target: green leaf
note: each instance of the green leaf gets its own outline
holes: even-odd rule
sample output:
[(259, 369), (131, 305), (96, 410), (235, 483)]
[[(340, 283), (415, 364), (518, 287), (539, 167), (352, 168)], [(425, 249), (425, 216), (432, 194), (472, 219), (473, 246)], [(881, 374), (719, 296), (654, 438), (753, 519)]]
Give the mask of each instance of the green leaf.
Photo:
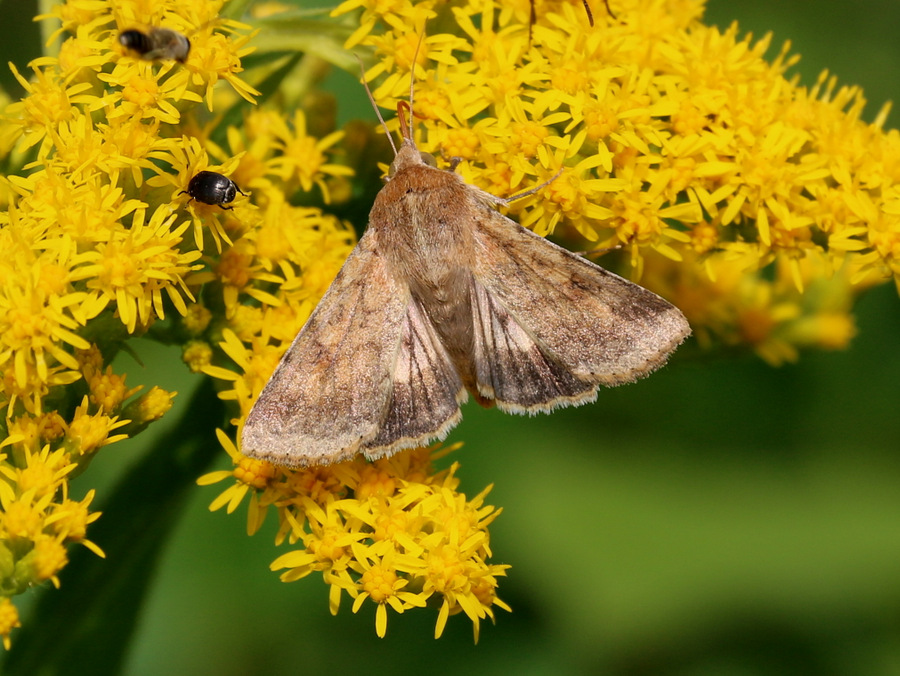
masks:
[(15, 100), (22, 96), (24, 91), (6, 64), (13, 62), (26, 79), (29, 77), (28, 63), (42, 54), (40, 25), (31, 19), (38, 13), (37, 0), (16, 0), (18, 1), (0, 3), (0, 65), (0, 86)]

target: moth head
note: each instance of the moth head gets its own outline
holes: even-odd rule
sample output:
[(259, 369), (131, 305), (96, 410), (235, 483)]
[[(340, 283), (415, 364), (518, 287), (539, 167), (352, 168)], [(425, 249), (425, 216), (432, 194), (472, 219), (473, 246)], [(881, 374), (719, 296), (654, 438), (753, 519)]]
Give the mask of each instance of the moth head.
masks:
[(432, 167), (436, 167), (436, 161), (433, 155), (419, 151), (415, 144), (412, 140), (404, 138), (404, 139), (390, 167), (387, 178), (389, 180), (401, 171), (411, 167), (424, 165)]
[[(415, 150), (419, 157), (420, 162), (433, 168), (437, 168), (437, 162), (435, 156), (429, 153), (418, 150), (415, 144), (413, 136), (414, 132), (412, 121), (414, 114), (409, 103), (400, 101), (397, 106), (399, 126), (402, 139), (401, 152), (403, 148), (408, 146)], [(409, 123), (407, 123), (407, 112), (409, 115)]]
[(413, 138), (412, 113), (409, 103), (400, 101), (397, 108), (399, 125), (402, 140), (399, 150), (395, 150), (395, 158), (391, 165), (388, 175), (388, 180), (404, 168), (423, 164), (433, 168), (437, 167), (436, 159), (432, 154), (419, 151)]

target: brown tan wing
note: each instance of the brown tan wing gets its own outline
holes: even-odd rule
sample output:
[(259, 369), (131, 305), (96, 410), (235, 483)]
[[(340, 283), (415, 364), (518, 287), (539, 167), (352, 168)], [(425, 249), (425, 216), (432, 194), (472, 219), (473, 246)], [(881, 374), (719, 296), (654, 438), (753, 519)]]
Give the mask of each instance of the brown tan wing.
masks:
[(363, 444), (361, 449), (369, 459), (392, 454), (399, 450), (423, 445), (437, 438), (444, 438), (451, 428), (457, 424), (461, 416), (459, 406), (467, 397), (466, 391), (431, 322), (415, 300), (411, 300), (404, 319), (400, 348), (393, 371), (390, 402), (387, 413), (376, 436)]
[(361, 239), (316, 308), (287, 351), (250, 412), (243, 428), (242, 451), (247, 455), (293, 467), (331, 463), (353, 457), (362, 443), (377, 436), (388, 406), (393, 372), (400, 344), (410, 293), (388, 273), (384, 260), (375, 249), (373, 237), (368, 231)]
[(458, 419), (462, 386), (432, 328), (405, 286), (388, 273), (384, 260), (375, 249), (373, 236), (367, 232), (345, 262), (344, 266), (284, 356), (247, 417), (242, 433), (242, 451), (250, 456), (293, 467), (328, 464), (348, 459), (360, 452), (375, 458), (445, 435)]
[(517, 320), (476, 280), (471, 294), (474, 325), (474, 363), (475, 379), (479, 394), (486, 399), (495, 401), (499, 408), (508, 412), (519, 413), (550, 410), (556, 406), (576, 404), (595, 399), (597, 384), (580, 379), (539, 344)]
[(610, 385), (635, 380), (663, 364), (667, 356), (691, 331), (681, 312), (659, 296), (603, 269), (525, 229), (495, 211), (485, 208), (475, 228), (474, 284), (475, 354), (479, 391), (485, 396), (496, 398), (499, 407), (514, 412), (548, 410), (556, 406), (583, 402), (594, 398), (597, 384)]

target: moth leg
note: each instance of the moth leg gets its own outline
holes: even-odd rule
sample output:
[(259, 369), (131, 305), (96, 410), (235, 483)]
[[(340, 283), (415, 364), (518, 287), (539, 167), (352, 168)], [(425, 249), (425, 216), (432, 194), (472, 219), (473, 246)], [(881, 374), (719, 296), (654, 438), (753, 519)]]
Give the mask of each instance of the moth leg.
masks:
[(506, 198), (491, 196), (500, 204), (507, 205), (511, 203), (535, 194), (556, 180), (564, 171), (564, 167), (559, 169), (555, 175), (546, 181), (525, 191)]

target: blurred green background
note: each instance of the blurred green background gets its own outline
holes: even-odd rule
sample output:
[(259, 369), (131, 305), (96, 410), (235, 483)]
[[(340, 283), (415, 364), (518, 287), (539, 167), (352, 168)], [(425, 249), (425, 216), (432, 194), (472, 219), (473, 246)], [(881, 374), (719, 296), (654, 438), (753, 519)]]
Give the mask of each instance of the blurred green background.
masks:
[[(470, 674), (749, 675), (795, 674), (888, 676), (900, 673), (900, 301), (892, 283), (866, 294), (858, 305), (859, 335), (848, 352), (804, 354), (799, 363), (774, 370), (753, 357), (700, 362), (677, 355), (666, 369), (637, 384), (603, 392), (595, 405), (534, 418), (511, 417), (469, 405), (451, 439), (466, 442), (452, 457), (462, 463), (463, 489), (472, 495), (494, 482), (490, 501), (505, 510), (492, 527), (494, 562), (513, 564), (499, 591), (515, 612), (498, 611), (497, 626), (485, 625), (476, 647), (466, 618), (453, 617), (442, 640), (433, 640), (434, 611), (391, 614), (386, 639), (375, 638), (372, 607), (353, 615), (346, 600), (338, 618), (328, 614), (327, 589), (319, 576), (285, 585), (267, 567), (286, 548), (274, 549), (270, 528), (252, 538), (246, 537), (244, 511), (230, 517), (206, 509), (223, 486), (195, 488), (156, 575), (124, 673), (130, 676), (166, 674)], [(826, 66), (845, 83), (864, 86), (869, 120), (886, 99), (900, 99), (900, 4), (895, 0), (710, 0), (706, 20), (723, 28), (734, 20), (757, 37), (774, 30), (774, 51), (788, 38), (803, 58), (796, 70), (809, 85)], [(186, 374), (178, 352), (147, 343), (136, 344), (145, 368), (126, 361), (130, 384), (148, 383), (179, 391), (182, 408), (197, 382)], [(106, 450), (74, 485), (77, 494), (99, 485), (101, 495), (151, 444), (151, 432)], [(32, 55), (1, 39), (2, 57), (23, 66)], [(0, 20), (26, 12), (28, 3), (0, 4)], [(161, 435), (182, 412), (177, 405), (155, 432)], [(93, 673), (88, 663), (72, 665), (71, 674)], [(62, 585), (79, 584), (63, 572)]]

